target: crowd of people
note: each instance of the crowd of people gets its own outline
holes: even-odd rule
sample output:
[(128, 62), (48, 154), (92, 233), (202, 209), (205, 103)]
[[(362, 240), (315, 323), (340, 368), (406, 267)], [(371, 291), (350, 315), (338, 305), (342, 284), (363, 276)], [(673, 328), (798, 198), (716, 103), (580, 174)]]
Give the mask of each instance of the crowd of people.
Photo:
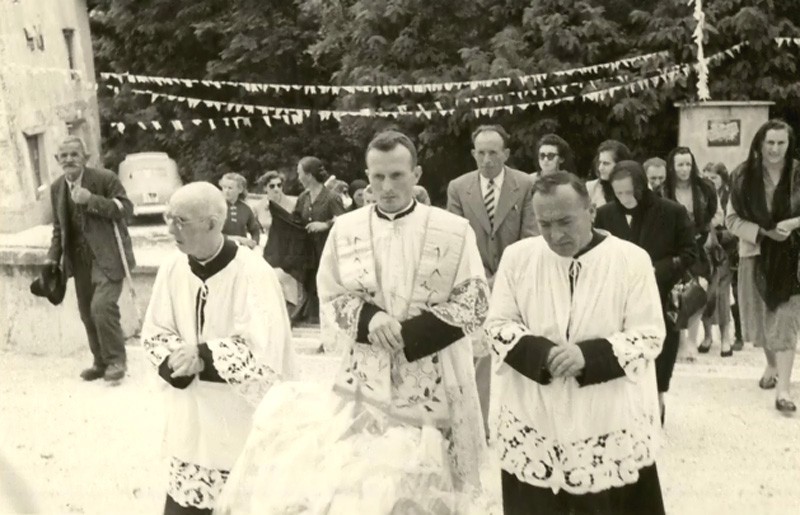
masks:
[[(596, 148), (593, 180), (578, 179), (569, 142), (551, 133), (537, 143), (538, 171), (530, 174), (509, 167), (509, 135), (498, 125), (479, 126), (471, 137), (476, 168), (448, 184), (446, 209), (435, 208), (418, 182), (422, 173), (413, 141), (396, 130), (377, 133), (366, 149), (366, 179), (347, 184), (328, 173), (320, 159), (305, 156), (296, 166), (303, 192), (290, 197), (282, 174), (270, 171), (258, 181), (268, 198), (252, 209), (242, 201), (247, 186), (241, 175), (226, 174), (217, 186), (202, 181), (185, 185), (172, 196), (164, 217), (179, 249), (159, 268), (141, 334), (144, 350), (163, 382), (168, 403), (166, 445), (170, 468), (165, 513), (486, 513), (501, 504), (505, 513), (664, 513), (656, 462), (667, 393), (676, 360), (717, 348), (725, 358), (748, 342), (763, 348), (767, 364), (758, 386), (776, 390), (775, 408), (786, 415), (796, 410), (790, 391), (793, 360), (800, 333), (800, 171), (795, 134), (788, 124), (774, 119), (757, 130), (745, 161), (730, 174), (721, 162), (700, 168), (690, 147), (639, 162), (621, 141), (607, 140)], [(120, 268), (134, 265), (124, 221), (131, 205), (114, 173), (87, 168), (85, 147), (78, 138), (66, 139), (57, 157), (66, 174), (52, 186), (55, 222), (50, 259), (76, 277), (79, 305), (95, 361), (82, 378), (122, 378), (126, 354), (118, 349)], [(292, 322), (318, 319), (341, 362), (333, 387), (298, 381), (291, 339)], [(499, 455), (502, 501), (492, 499), (483, 475), (490, 448)], [(116, 232), (123, 252), (112, 255), (99, 246)], [(262, 256), (254, 252), (265, 229), (268, 235)]]

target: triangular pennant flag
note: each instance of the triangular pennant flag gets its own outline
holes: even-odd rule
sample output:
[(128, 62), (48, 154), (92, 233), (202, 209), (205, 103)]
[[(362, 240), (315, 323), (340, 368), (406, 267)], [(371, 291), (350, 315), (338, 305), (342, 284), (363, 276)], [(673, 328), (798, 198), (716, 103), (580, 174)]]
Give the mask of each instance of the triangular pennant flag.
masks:
[(249, 118), (242, 118), (242, 121), (246, 127), (252, 127), (251, 119)]
[(203, 120), (201, 119), (193, 119), (192, 122), (195, 126), (200, 126), (203, 122)]
[(147, 127), (143, 122), (139, 121), (141, 122), (137, 122), (137, 125), (143, 130), (147, 130)]
[(267, 126), (271, 128), (272, 124), (269, 116), (263, 116), (262, 119)]
[(116, 124), (116, 128), (120, 134), (124, 133), (125, 129), (125, 124), (121, 122), (117, 122)]
[(172, 120), (171, 123), (173, 127), (173, 129), (177, 131), (181, 131), (184, 130), (183, 123), (179, 120)]
[(213, 119), (209, 119), (208, 121), (209, 125), (212, 130), (216, 130), (216, 125)]
[(228, 127), (230, 126), (230, 119), (228, 117), (224, 117), (222, 120), (225, 126)]
[(152, 121), (152, 126), (157, 130), (162, 130), (162, 126), (161, 126), (160, 122), (156, 121)]
[[(239, 127), (239, 118), (237, 117), (233, 117), (232, 120), (234, 126), (237, 130)], [(226, 122), (226, 127), (228, 124), (226, 120)]]
[(189, 80), (184, 80), (182, 81), (185, 87), (186, 86), (188, 88), (192, 88), (193, 86), (193, 81)]

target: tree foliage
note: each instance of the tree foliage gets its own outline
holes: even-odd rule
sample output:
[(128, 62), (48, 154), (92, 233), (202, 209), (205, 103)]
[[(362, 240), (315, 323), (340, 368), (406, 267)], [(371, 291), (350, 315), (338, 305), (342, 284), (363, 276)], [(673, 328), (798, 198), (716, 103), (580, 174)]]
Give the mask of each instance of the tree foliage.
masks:
[[(471, 80), (546, 72), (606, 62), (650, 52), (668, 50), (669, 58), (591, 77), (598, 87), (649, 76), (668, 64), (695, 62), (692, 8), (685, 0), (438, 0), (97, 0), (90, 2), (96, 66), (99, 70), (179, 77), (308, 84), (393, 84)], [(695, 74), (671, 86), (620, 94), (603, 102), (578, 101), (483, 119), (476, 118), (469, 108), (457, 107), (453, 117), (391, 121), (417, 138), (424, 172), (423, 182), (438, 199), (450, 179), (474, 167), (469, 154), (471, 130), (480, 123), (501, 123), (512, 133), (512, 165), (528, 171), (535, 169), (535, 142), (545, 132), (556, 131), (572, 143), (582, 172), (588, 171), (594, 149), (601, 140), (614, 137), (627, 143), (639, 157), (664, 156), (677, 141), (677, 102), (695, 100)], [(302, 155), (319, 155), (339, 178), (353, 179), (363, 172), (363, 149), (372, 134), (391, 122), (381, 119), (345, 118), (341, 123), (313, 118), (298, 126), (278, 124), (232, 131), (192, 128), (183, 132), (130, 130), (121, 136), (105, 127), (105, 163), (115, 167), (128, 152), (163, 149), (177, 160), (185, 178), (214, 179), (230, 169), (241, 172), (251, 179), (269, 169), (293, 170)], [(798, 79), (799, 47), (776, 47), (773, 37), (800, 37), (800, 11), (787, 2), (768, 0), (706, 0), (705, 52), (707, 56), (744, 41), (747, 45), (738, 57), (725, 60), (710, 70), (710, 88), (713, 100), (771, 100), (777, 103), (773, 112), (800, 126), (800, 83)], [(195, 87), (175, 94), (219, 100), (311, 109), (390, 109), (438, 101), (448, 106), (466, 95), (507, 93), (523, 87), (514, 85), (490, 90), (380, 96), (364, 94), (307, 96), (299, 92), (253, 94), (234, 88)], [(162, 103), (132, 95), (127, 84), (116, 96), (102, 89), (101, 114), (104, 121), (136, 121), (216, 117), (218, 112)], [(581, 77), (563, 77), (546, 84), (557, 85), (579, 81)], [(487, 100), (486, 106), (521, 102), (509, 96), (498, 102)]]

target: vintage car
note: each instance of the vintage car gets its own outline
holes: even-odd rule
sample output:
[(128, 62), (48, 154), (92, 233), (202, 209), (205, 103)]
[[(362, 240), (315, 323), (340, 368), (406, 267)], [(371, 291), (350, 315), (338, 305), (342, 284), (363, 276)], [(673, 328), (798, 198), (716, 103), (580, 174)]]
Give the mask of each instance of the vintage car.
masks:
[(134, 205), (134, 216), (162, 214), (165, 210), (170, 196), (183, 185), (177, 169), (177, 163), (164, 152), (142, 152), (140, 153), (128, 154), (119, 167), (119, 177), (127, 192), (128, 196)]

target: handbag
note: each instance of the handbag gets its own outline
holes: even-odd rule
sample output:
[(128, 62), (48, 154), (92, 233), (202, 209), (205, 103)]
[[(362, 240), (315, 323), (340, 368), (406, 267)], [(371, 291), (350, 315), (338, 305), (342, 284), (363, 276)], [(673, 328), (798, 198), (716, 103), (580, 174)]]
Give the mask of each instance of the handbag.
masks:
[(691, 275), (676, 286), (673, 290), (673, 295), (676, 299), (676, 324), (678, 328), (683, 329), (688, 326), (688, 320), (694, 315), (704, 310), (708, 301), (708, 296), (707, 289), (700, 283), (699, 276)]

